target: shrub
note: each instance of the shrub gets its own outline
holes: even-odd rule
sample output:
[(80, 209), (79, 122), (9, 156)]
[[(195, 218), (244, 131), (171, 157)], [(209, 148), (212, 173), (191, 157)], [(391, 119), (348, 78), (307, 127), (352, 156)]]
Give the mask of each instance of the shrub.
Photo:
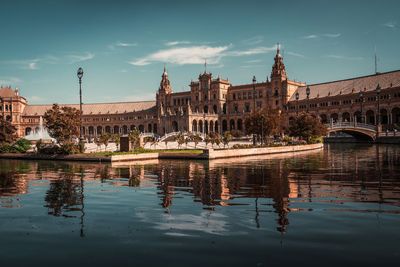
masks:
[(4, 143), (0, 145), (0, 153), (10, 153), (12, 149), (12, 145), (8, 143)]
[(232, 130), (231, 133), (232, 136), (236, 138), (238, 138), (243, 137), (243, 133), (241, 131), (237, 130)]
[(29, 140), (22, 138), (15, 142), (15, 144), (13, 146), (17, 152), (22, 153), (24, 153), (30, 149), (31, 149), (31, 142)]
[(80, 144), (66, 143), (60, 146), (56, 144), (42, 145), (41, 144), (38, 150), (38, 153), (42, 154), (51, 155), (57, 155), (55, 154), (62, 155), (66, 155), (75, 154), (80, 152)]

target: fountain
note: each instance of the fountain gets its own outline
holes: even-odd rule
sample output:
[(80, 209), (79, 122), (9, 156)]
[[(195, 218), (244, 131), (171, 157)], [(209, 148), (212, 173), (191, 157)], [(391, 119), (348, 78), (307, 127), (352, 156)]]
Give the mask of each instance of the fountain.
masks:
[(35, 131), (30, 131), (32, 132), (24, 137), (24, 138), (28, 140), (34, 141), (41, 140), (53, 141), (54, 139), (51, 137), (50, 136), (47, 130), (47, 129), (44, 128), (43, 124), (43, 120), (42, 116), (40, 116), (39, 127), (39, 129)]

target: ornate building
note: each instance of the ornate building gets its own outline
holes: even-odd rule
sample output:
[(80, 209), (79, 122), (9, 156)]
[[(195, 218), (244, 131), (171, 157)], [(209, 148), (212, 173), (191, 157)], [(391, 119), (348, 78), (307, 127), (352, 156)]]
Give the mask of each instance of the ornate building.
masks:
[[(288, 118), (292, 118), (300, 112), (307, 112), (320, 118), (325, 123), (333, 121), (351, 122), (355, 120), (371, 124), (377, 123), (378, 103), (380, 104), (379, 113), (382, 126), (391, 129), (394, 124), (400, 123), (400, 71), (382, 73), (339, 81), (310, 85), (288, 80), (283, 60), (278, 47), (270, 76), (267, 75), (265, 82), (255, 82), (249, 84), (233, 86), (229, 81), (219, 77), (214, 78), (212, 74), (206, 71), (200, 74), (197, 81), (190, 81), (190, 91), (173, 93), (165, 66), (156, 96), (156, 101), (89, 104), (83, 104), (83, 122), (84, 132), (87, 137), (93, 137), (103, 132), (127, 134), (130, 130), (137, 129), (143, 132), (151, 132), (161, 135), (172, 132), (183, 131), (195, 131), (205, 133), (212, 131), (220, 133), (233, 130), (245, 131), (244, 126), (244, 120), (252, 111), (269, 107), (278, 109), (287, 114)], [(19, 137), (22, 137), (38, 129), (40, 118), (52, 105), (28, 105), (27, 100), (9, 86), (0, 90), (0, 117), (10, 121), (17, 127)], [(378, 101), (376, 88), (379, 84), (381, 89)], [(66, 105), (79, 109), (79, 104), (74, 105)], [(309, 95), (305, 94), (309, 88)]]

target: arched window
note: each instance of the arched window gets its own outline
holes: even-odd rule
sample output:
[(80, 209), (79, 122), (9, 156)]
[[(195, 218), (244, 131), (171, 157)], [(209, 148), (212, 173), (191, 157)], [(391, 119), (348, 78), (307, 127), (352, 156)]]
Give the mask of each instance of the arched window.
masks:
[(25, 136), (29, 135), (31, 133), (32, 129), (29, 127), (28, 126), (25, 130)]

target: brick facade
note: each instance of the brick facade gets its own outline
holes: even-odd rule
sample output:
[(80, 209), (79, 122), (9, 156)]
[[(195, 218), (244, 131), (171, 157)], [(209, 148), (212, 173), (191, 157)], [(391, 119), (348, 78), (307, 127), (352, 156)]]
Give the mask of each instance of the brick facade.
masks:
[[(287, 114), (288, 119), (295, 117), (297, 113), (306, 112), (318, 117), (324, 122), (337, 121), (351, 121), (356, 120), (372, 124), (377, 122), (377, 94), (375, 90), (378, 84), (381, 88), (380, 99), (380, 119), (384, 128), (392, 128), (394, 124), (400, 124), (400, 71), (396, 71), (345, 80), (312, 85), (308, 85), (288, 80), (283, 59), (278, 48), (274, 61), (271, 74), (266, 81), (234, 86), (229, 81), (219, 77), (214, 78), (212, 74), (205, 71), (199, 75), (198, 80), (190, 82), (190, 91), (174, 93), (171, 87), (167, 72), (165, 68), (161, 78), (155, 101), (93, 104), (83, 104), (83, 124), (85, 136), (90, 137), (96, 136), (103, 132), (126, 134), (131, 130), (137, 129), (143, 132), (151, 132), (161, 135), (172, 132), (181, 131), (207, 132), (214, 131), (220, 133), (232, 130), (244, 131), (244, 120), (254, 109), (258, 110), (267, 107), (276, 108)], [(39, 119), (51, 105), (28, 105), (27, 100), (10, 87), (0, 88), (0, 117), (9, 120), (17, 127), (19, 138), (39, 128)], [(307, 98), (306, 87), (310, 87), (310, 94)], [(80, 105), (68, 105), (78, 109)], [(300, 99), (295, 98), (297, 92)], [(362, 91), (363, 97), (359, 98)]]

